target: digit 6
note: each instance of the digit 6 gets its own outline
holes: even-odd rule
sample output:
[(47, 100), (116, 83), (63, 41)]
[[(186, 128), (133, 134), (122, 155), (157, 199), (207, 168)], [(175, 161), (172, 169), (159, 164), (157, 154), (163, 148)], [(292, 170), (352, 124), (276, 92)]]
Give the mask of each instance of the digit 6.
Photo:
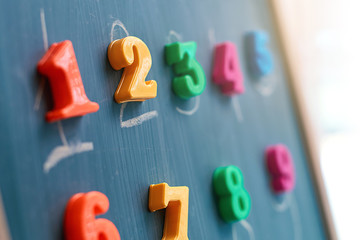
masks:
[(69, 201), (66, 208), (64, 227), (65, 237), (66, 240), (120, 240), (120, 235), (115, 225), (111, 221), (101, 218), (96, 219), (96, 215), (98, 215), (106, 213), (109, 207), (109, 200), (105, 195), (99, 192), (93, 191), (88, 193), (79, 193), (74, 195)]

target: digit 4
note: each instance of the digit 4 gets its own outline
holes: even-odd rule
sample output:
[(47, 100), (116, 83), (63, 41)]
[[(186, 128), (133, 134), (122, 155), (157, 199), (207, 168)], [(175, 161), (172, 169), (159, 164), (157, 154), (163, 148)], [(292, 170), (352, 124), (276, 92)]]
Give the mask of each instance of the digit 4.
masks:
[(215, 59), (213, 71), (213, 80), (215, 84), (220, 85), (222, 91), (225, 95), (229, 95), (238, 94), (244, 93), (243, 76), (239, 63), (236, 45), (231, 42), (224, 42), (215, 46)]

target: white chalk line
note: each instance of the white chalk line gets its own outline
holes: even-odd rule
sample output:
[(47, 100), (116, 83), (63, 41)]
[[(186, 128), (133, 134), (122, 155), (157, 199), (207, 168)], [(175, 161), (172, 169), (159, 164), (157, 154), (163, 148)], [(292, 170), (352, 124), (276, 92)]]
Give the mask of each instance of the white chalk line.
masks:
[(123, 122), (123, 117), (124, 109), (126, 108), (127, 104), (128, 103), (124, 103), (121, 105), (120, 116), (120, 122), (121, 128), (128, 128), (136, 126), (141, 124), (144, 122), (156, 117), (158, 117), (158, 112), (156, 111), (151, 111), (143, 114), (137, 117), (124, 121)]
[[(44, 9), (42, 7), (40, 10), (40, 16), (42, 33), (43, 39), (44, 49), (45, 53), (48, 49), (48, 38), (46, 25)], [(43, 77), (41, 77), (38, 89), (36, 94), (35, 101), (33, 109), (36, 111), (38, 111), (40, 107), (41, 101), (43, 94), (45, 83), (45, 81)]]
[(291, 200), (291, 196), (290, 194), (286, 194), (282, 200), (283, 201), (279, 202), (275, 200), (273, 200), (272, 205), (273, 203), (273, 207), (276, 211), (281, 212), (282, 212), (289, 208), (289, 204)]
[(268, 97), (268, 96), (272, 95), (275, 89), (277, 82), (276, 78), (272, 77), (271, 77), (267, 79), (261, 79), (256, 81), (255, 86), (255, 90), (256, 88), (257, 92), (264, 96)]
[(176, 107), (176, 109), (179, 113), (190, 116), (191, 115), (192, 115), (199, 109), (200, 103), (200, 96), (197, 96), (193, 99), (195, 99), (195, 103), (194, 107), (190, 110), (184, 110), (178, 107)]
[(67, 142), (66, 138), (62, 125), (61, 121), (58, 121), (57, 124), (59, 132), (60, 137), (62, 142), (64, 146), (68, 146), (68, 142)]
[(214, 46), (216, 42), (215, 33), (214, 28), (213, 30), (212, 28), (208, 30), (208, 36), (209, 40), (210, 48), (214, 48), (212, 47)]
[(110, 36), (111, 42), (114, 41), (114, 31), (116, 26), (118, 26), (122, 29), (123, 29), (127, 37), (128, 35), (129, 37), (129, 32), (127, 30), (125, 26), (121, 21), (117, 19), (118, 20), (115, 20), (112, 24), (112, 26)]
[[(247, 231), (249, 235), (249, 239), (251, 240), (255, 240), (255, 235), (252, 227), (249, 222), (248, 222), (245, 220), (241, 220), (240, 223), (242, 226)], [(236, 225), (238, 224), (233, 224), (232, 229), (233, 240), (237, 240), (237, 234)]]
[(94, 149), (93, 143), (91, 142), (85, 142), (81, 143), (80, 141), (80, 143), (73, 145), (69, 145), (59, 146), (52, 150), (46, 161), (43, 166), (43, 169), (45, 173), (49, 173), (50, 170), (58, 164), (61, 160), (76, 154), (84, 152), (91, 151)]
[(295, 199), (295, 198), (292, 197), (292, 203), (290, 206), (291, 216), (293, 220), (294, 226), (294, 239), (297, 240), (301, 240), (302, 238), (302, 227), (301, 225), (299, 211), (297, 203)]
[(238, 122), (242, 122), (243, 120), (243, 116), (240, 104), (237, 98), (236, 97), (232, 97), (232, 104), (235, 111), (236, 118)]
[(170, 30), (168, 35), (167, 38), (167, 43), (170, 43), (178, 41), (182, 41), (182, 36), (180, 34), (173, 30)]

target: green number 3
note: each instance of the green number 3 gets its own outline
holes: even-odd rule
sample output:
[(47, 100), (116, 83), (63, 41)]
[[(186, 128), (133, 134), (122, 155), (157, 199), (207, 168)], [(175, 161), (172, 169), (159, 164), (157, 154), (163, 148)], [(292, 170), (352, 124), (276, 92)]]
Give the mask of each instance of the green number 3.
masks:
[(239, 168), (235, 166), (228, 166), (224, 167), (220, 167), (216, 169), (213, 175), (213, 184), (215, 192), (218, 197), (218, 207), (220, 214), (224, 221), (228, 222), (232, 222), (241, 220), (246, 218), (249, 214), (251, 207), (251, 201), (250, 196), (244, 187), (242, 174)]
[(178, 42), (174, 42), (165, 46), (166, 61), (168, 65), (174, 65), (173, 69), (176, 75), (180, 75), (174, 78), (172, 83), (172, 87), (177, 96), (184, 99), (188, 99), (195, 96), (200, 95), (204, 91), (206, 84), (206, 79), (205, 74), (202, 67), (195, 58), (196, 50), (197, 47), (196, 42), (188, 42), (182, 43)]

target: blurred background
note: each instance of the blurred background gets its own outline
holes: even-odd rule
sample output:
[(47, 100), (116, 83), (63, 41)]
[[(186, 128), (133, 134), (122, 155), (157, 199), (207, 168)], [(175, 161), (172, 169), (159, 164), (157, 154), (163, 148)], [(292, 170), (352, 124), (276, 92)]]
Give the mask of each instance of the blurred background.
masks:
[(314, 137), (317, 144), (322, 170), (336, 229), (340, 239), (360, 239), (359, 217), (360, 213), (360, 158), (357, 152), (360, 148), (360, 90), (359, 72), (360, 68), (360, 31), (358, 25), (360, 21), (360, 1), (350, 0), (278, 0), (281, 18), (290, 52), (290, 57), (296, 72), (298, 84), (313, 127)]

